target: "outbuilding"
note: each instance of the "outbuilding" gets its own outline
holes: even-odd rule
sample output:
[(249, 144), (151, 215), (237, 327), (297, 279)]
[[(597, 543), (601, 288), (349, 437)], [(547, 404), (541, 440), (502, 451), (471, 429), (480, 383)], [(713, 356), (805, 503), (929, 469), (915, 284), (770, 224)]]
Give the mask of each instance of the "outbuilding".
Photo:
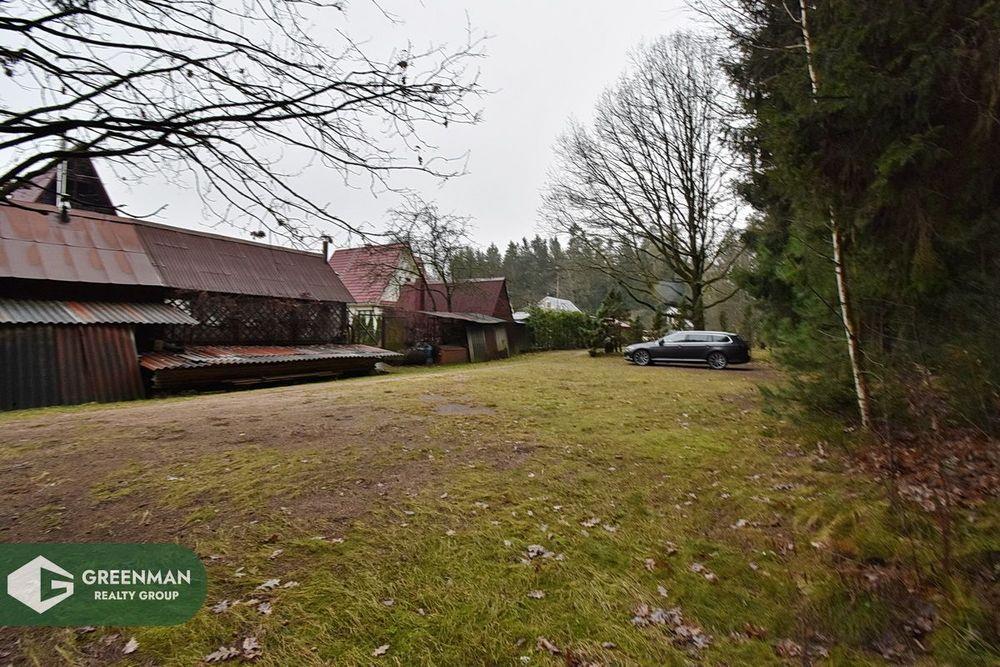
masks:
[(50, 188), (42, 178), (36, 187), (21, 190), (29, 199), (0, 204), (0, 409), (140, 398), (150, 389), (254, 382), (364, 371), (395, 354), (366, 346), (349, 346), (347, 305), (352, 298), (321, 252), (307, 252), (122, 217), (105, 212), (110, 206), (103, 189), (89, 183), (86, 191), (104, 196), (89, 209), (45, 204)]

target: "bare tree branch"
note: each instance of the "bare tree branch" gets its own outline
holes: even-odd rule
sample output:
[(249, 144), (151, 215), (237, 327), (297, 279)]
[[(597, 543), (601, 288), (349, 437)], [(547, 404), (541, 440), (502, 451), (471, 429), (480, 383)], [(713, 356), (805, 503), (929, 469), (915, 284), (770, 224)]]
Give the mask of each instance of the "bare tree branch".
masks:
[(295, 186), (295, 176), (308, 167), (325, 168), (345, 182), (361, 177), (389, 188), (388, 174), (397, 170), (423, 171), (444, 178), (462, 173), (462, 163), (437, 154), (421, 136), (426, 128), (476, 122), (477, 115), (467, 102), (482, 92), (468, 63), (480, 55), (481, 40), (471, 33), (458, 48), (431, 47), (418, 51), (410, 46), (376, 57), (336, 28), (346, 7), (337, 0), (9, 0), (0, 3), (0, 61), (7, 76), (0, 116), (0, 197), (5, 197), (64, 160), (76, 157), (100, 158), (137, 178), (193, 179), (211, 212), (244, 225), (262, 225), (294, 240), (305, 237), (308, 224), (325, 221), (350, 230), (351, 224)]

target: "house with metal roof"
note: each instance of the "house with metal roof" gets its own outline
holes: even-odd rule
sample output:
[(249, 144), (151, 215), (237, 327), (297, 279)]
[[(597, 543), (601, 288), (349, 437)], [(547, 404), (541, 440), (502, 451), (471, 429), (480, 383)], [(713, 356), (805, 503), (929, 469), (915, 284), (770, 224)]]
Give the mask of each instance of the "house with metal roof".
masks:
[[(29, 198), (0, 203), (0, 409), (140, 398), (147, 390), (269, 381), (276, 378), (317, 377), (369, 369), (379, 360), (393, 355), (388, 351), (349, 345), (347, 305), (353, 298), (321, 252), (313, 253), (131, 219), (88, 208), (88, 203), (60, 196), (58, 206), (41, 202), (48, 186), (43, 184), (19, 191)], [(111, 202), (99, 201), (92, 208), (106, 210)]]
[[(505, 277), (460, 280), (453, 283), (428, 282), (431, 308), (426, 314), (452, 323), (450, 327), (445, 327), (442, 338), (445, 345), (451, 344), (464, 347), (468, 361), (480, 361), (507, 357), (520, 350), (524, 336), (523, 327), (514, 321)], [(453, 353), (458, 359), (462, 359), (462, 353), (456, 349)]]
[[(410, 342), (401, 330), (413, 323), (402, 324), (400, 313), (417, 312), (427, 307), (426, 280), (422, 266), (404, 243), (387, 244), (335, 249), (328, 262), (352, 296), (348, 308), (354, 341), (404, 348)], [(399, 325), (392, 330), (386, 328), (387, 323)]]

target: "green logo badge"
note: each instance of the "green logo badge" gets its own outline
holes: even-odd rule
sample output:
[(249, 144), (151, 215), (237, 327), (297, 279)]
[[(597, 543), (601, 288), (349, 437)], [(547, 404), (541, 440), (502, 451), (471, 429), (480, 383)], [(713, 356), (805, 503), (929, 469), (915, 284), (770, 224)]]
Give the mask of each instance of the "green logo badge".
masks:
[(172, 625), (184, 622), (196, 613), (205, 600), (207, 579), (204, 566), (193, 552), (176, 544), (0, 544), (0, 579), (3, 583), (3, 593), (0, 597), (0, 626), (155, 625)]

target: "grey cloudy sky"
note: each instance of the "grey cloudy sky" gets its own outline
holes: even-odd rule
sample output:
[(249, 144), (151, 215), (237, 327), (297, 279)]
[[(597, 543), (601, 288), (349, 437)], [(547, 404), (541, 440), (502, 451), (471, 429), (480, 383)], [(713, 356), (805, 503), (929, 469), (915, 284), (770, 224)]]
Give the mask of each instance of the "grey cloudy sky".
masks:
[[(612, 83), (627, 64), (627, 52), (641, 41), (693, 25), (694, 19), (681, 0), (427, 0), (423, 3), (400, 0), (384, 0), (381, 5), (401, 20), (390, 24), (372, 3), (356, 0), (348, 5), (345, 29), (356, 40), (368, 40), (370, 48), (380, 52), (412, 42), (417, 47), (433, 43), (460, 43), (465, 39), (467, 23), (490, 36), (484, 47), (487, 56), (477, 62), (482, 84), (493, 93), (481, 99), (482, 122), (475, 126), (451, 128), (438, 139), (441, 152), (455, 156), (468, 152), (468, 175), (442, 183), (428, 176), (412, 176), (394, 181), (438, 202), (443, 209), (472, 216), (476, 243), (505, 245), (509, 240), (537, 232), (539, 193), (552, 160), (552, 145), (570, 117), (586, 120), (603, 89)], [(173, 225), (204, 228), (200, 201), (191, 191), (153, 181), (125, 187), (106, 169), (101, 169), (114, 200), (136, 214), (148, 213), (167, 203), (167, 208), (151, 219)], [(313, 173), (301, 187), (330, 202), (335, 213), (353, 224), (383, 229), (386, 210), (396, 205), (398, 195), (390, 192), (373, 193), (364, 181), (346, 189), (337, 173), (328, 178)], [(219, 232), (236, 233), (223, 227), (215, 227)]]

